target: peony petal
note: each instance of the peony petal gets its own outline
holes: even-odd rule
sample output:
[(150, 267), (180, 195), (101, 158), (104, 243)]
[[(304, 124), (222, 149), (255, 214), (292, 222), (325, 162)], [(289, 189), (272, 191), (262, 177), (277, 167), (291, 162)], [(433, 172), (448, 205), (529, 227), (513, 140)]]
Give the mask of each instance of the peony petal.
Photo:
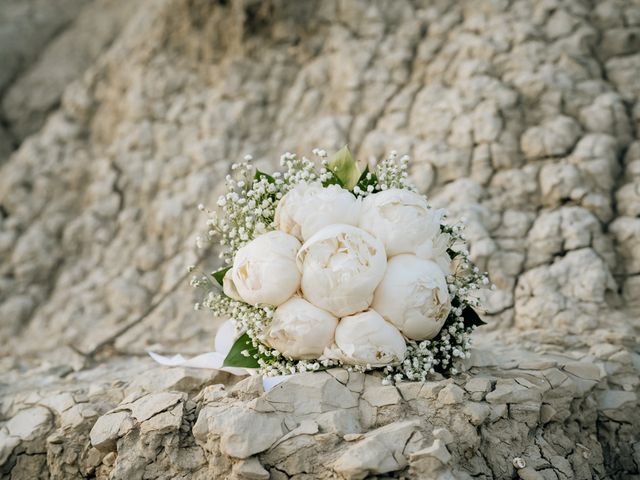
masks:
[(318, 307), (328, 311), (339, 318), (365, 310), (369, 307), (375, 289), (383, 277), (386, 266), (386, 255), (383, 244), (373, 236), (359, 228), (343, 224), (336, 224), (323, 228), (303, 244), (297, 256), (297, 262), (302, 272), (301, 289), (305, 298)]
[(223, 278), (223, 293), (227, 296), (235, 300), (239, 301), (243, 301), (238, 292), (232, 277), (232, 271), (233, 270), (229, 269)]

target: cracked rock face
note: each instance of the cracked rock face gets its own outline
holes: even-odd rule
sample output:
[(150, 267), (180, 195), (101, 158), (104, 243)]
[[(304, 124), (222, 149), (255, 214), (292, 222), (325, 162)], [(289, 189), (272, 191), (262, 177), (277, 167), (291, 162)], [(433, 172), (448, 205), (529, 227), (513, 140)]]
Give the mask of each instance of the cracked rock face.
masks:
[[(368, 478), (631, 478), (640, 475), (638, 319), (640, 315), (640, 81), (640, 2), (624, 0), (409, 2), (263, 1), (103, 0), (59, 2), (57, 10), (32, 0), (0, 5), (0, 51), (8, 67), (0, 73), (0, 474), (9, 478)], [(488, 270), (497, 288), (486, 296), (488, 326), (479, 329), (467, 371), (453, 379), (383, 386), (378, 378), (338, 370), (296, 377), (265, 393), (259, 378), (238, 379), (219, 372), (156, 367), (144, 356), (147, 349), (188, 354), (211, 350), (218, 320), (193, 309), (185, 266), (215, 267), (215, 252), (196, 251), (194, 239), (203, 222), (196, 204), (213, 205), (232, 161), (252, 152), (262, 170), (274, 169), (283, 150), (306, 153), (316, 146), (334, 150), (347, 143), (359, 158), (378, 157), (393, 149), (413, 156), (412, 179), (435, 205), (466, 219), (471, 254), (481, 268)], [(30, 43), (15, 41), (20, 31), (30, 31)]]

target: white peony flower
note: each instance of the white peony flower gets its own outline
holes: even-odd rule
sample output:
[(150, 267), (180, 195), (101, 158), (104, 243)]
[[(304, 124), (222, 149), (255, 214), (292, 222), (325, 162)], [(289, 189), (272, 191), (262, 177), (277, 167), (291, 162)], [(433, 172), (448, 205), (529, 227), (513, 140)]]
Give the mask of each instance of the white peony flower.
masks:
[(359, 226), (381, 240), (389, 257), (404, 253), (412, 253), (428, 259), (432, 259), (448, 269), (448, 256), (446, 252), (450, 236), (441, 234), (440, 225), (445, 210), (434, 210), (428, 207), (427, 201), (423, 196), (409, 190), (397, 189), (389, 189), (366, 197), (363, 202)]
[(301, 288), (305, 298), (318, 307), (328, 311), (337, 317), (343, 317), (367, 309), (373, 298), (373, 293), (384, 275), (386, 264), (386, 255), (381, 242), (363, 230), (349, 225), (338, 224), (325, 227), (314, 235), (303, 245), (298, 254), (297, 260), (302, 276)]
[(301, 244), (296, 238), (281, 231), (271, 231), (254, 239), (236, 252), (230, 274), (225, 275), (224, 289), (225, 293), (233, 298), (236, 294), (247, 303), (253, 305), (264, 304), (277, 306), (285, 302), (298, 290), (300, 283), (300, 273), (296, 264), (296, 255)]
[(370, 310), (342, 318), (339, 323), (335, 333), (335, 349), (325, 351), (325, 356), (331, 358), (339, 358), (347, 364), (360, 365), (381, 366), (391, 364), (396, 364), (404, 360), (406, 352), (406, 343), (398, 329), (386, 321), (375, 310)]
[(338, 319), (326, 311), (319, 308), (299, 297), (293, 297), (275, 310), (272, 322), (263, 340), (269, 345), (288, 357), (296, 360), (313, 359), (320, 357), (325, 349), (333, 343), (335, 330), (338, 323)]
[(376, 290), (372, 306), (381, 315), (388, 321), (397, 327), (406, 337), (416, 340), (431, 339), (440, 331), (449, 313), (451, 306), (446, 280), (442, 271), (435, 262), (404, 254), (390, 258), (384, 278)]
[(279, 202), (275, 214), (275, 223), (277, 228), (296, 237), (304, 242), (322, 228), (332, 224), (347, 224), (357, 226), (359, 218), (361, 202), (350, 192), (337, 185), (331, 185), (325, 188), (319, 183), (301, 183), (285, 194)]

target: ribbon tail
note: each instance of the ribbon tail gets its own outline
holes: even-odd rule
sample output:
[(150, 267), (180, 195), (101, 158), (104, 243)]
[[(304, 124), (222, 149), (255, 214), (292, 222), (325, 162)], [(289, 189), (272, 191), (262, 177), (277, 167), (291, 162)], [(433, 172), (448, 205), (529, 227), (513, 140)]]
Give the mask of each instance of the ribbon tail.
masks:
[[(233, 375), (243, 376), (244, 375), (253, 375), (256, 373), (254, 369), (250, 369), (234, 367), (222, 367), (223, 363), (226, 356), (218, 352), (210, 352), (198, 355), (190, 359), (185, 359), (182, 355), (178, 354), (171, 356), (164, 356), (148, 350), (149, 356), (157, 363), (164, 366), (209, 369), (214, 369), (227, 372)], [(277, 376), (262, 376), (263, 391), (267, 392), (282, 382), (294, 375), (279, 375)]]
[(165, 366), (210, 369), (214, 369), (224, 371), (236, 375), (246, 375), (251, 373), (249, 369), (233, 367), (223, 367), (223, 363), (226, 356), (218, 352), (210, 352), (199, 355), (190, 359), (186, 359), (180, 354), (169, 357), (160, 355), (154, 352), (150, 351), (148, 353), (153, 360), (160, 364)]
[(278, 376), (270, 376), (272, 377), (263, 376), (262, 380), (264, 391), (267, 392), (273, 388), (277, 385), (289, 378), (293, 375), (280, 375)]

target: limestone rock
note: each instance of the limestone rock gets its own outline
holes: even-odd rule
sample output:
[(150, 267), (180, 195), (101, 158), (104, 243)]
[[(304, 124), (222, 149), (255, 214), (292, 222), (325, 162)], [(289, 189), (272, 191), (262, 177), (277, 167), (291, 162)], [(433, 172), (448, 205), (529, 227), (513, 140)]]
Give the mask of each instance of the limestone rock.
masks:
[(584, 362), (569, 362), (564, 365), (564, 370), (573, 374), (581, 378), (589, 380), (600, 380), (604, 375), (600, 367), (592, 363)]
[(268, 480), (270, 477), (268, 470), (264, 469), (257, 458), (252, 457), (250, 458), (239, 462), (233, 467), (233, 472), (239, 479), (254, 480)]
[[(608, 0), (477, 2), (264, 1), (96, 0), (6, 0), (0, 4), (0, 261), (0, 476), (14, 478), (267, 478), (335, 478), (337, 465), (354, 478), (369, 474), (423, 478), (594, 478), (609, 474), (632, 478), (639, 474), (637, 317), (640, 310), (639, 218), (640, 144), (635, 138), (640, 120), (638, 33), (640, 14), (635, 2)], [(333, 150), (348, 143), (358, 159), (375, 161), (393, 150), (412, 156), (411, 177), (436, 207), (447, 207), (451, 221), (464, 217), (471, 256), (497, 287), (486, 298), (488, 324), (475, 331), (472, 353), (457, 377), (383, 386), (380, 377), (340, 369), (293, 377), (265, 394), (260, 376), (240, 379), (219, 372), (159, 367), (146, 358), (146, 350), (190, 356), (210, 350), (220, 319), (191, 309), (198, 296), (189, 286), (185, 267), (197, 263), (205, 272), (218, 268), (215, 253), (194, 248), (194, 237), (204, 223), (196, 205), (213, 206), (232, 162), (253, 153), (261, 170), (274, 170), (284, 149), (307, 155), (314, 146)], [(524, 458), (527, 466), (515, 471), (513, 456)]]
[(463, 389), (458, 386), (454, 384), (449, 384), (442, 389), (438, 394), (438, 402), (446, 405), (457, 404), (462, 402), (464, 398), (464, 393)]
[[(318, 373), (307, 373), (294, 376), (276, 386), (265, 395), (265, 399), (279, 411), (292, 412), (297, 414), (320, 413), (336, 408), (351, 408), (357, 406), (357, 399), (347, 387), (328, 374), (322, 372)], [(294, 396), (292, 392), (298, 392)], [(305, 392), (300, 396), (299, 392)]]
[[(84, 72), (120, 31), (125, 20), (132, 10), (130, 5), (125, 2), (97, 0), (73, 13), (78, 14), (73, 23), (51, 42), (46, 47), (40, 56), (21, 77), (15, 80), (3, 97), (2, 110), (11, 127), (12, 131), (17, 138), (22, 139), (39, 128), (43, 123), (47, 115), (58, 103), (65, 87)], [(68, 55), (69, 50), (74, 50), (74, 55)]]
[(117, 439), (122, 436), (133, 427), (133, 423), (130, 413), (125, 411), (121, 411), (101, 416), (93, 426), (90, 433), (90, 437), (91, 445), (100, 450), (107, 451), (115, 450)]
[(469, 392), (473, 393), (474, 392), (489, 392), (491, 389), (491, 380), (487, 378), (477, 377), (471, 377), (465, 385), (465, 389)]
[(132, 403), (130, 407), (132, 416), (139, 422), (145, 421), (161, 412), (165, 411), (185, 398), (184, 393), (172, 392), (159, 392), (161, 393), (149, 394), (144, 396)]
[(22, 410), (8, 421), (5, 426), (9, 436), (17, 438), (22, 441), (27, 441), (35, 439), (41, 436), (50, 429), (52, 420), (50, 412), (45, 408), (36, 406), (28, 409)]
[(524, 386), (515, 380), (499, 380), (496, 384), (495, 389), (486, 395), (487, 402), (491, 404), (500, 403), (521, 403), (531, 401), (540, 401), (541, 397), (541, 391), (534, 386), (531, 388)]
[(623, 254), (627, 261), (621, 269), (629, 275), (640, 273), (640, 255), (637, 248), (634, 247), (640, 239), (640, 220), (636, 218), (620, 217), (613, 222), (610, 228), (616, 239), (619, 245), (619, 251)]
[(577, 140), (580, 134), (580, 126), (571, 117), (559, 116), (539, 126), (532, 127), (524, 133), (521, 142), (521, 147), (525, 155), (530, 159), (537, 159), (549, 157), (557, 157), (568, 153)]
[(617, 409), (624, 405), (628, 403), (637, 403), (637, 394), (633, 392), (618, 391), (610, 390), (603, 393), (599, 398), (598, 407), (603, 410), (608, 410)]
[(235, 407), (230, 408), (210, 407), (205, 407), (200, 413), (197, 421), (193, 428), (193, 433), (196, 440), (205, 443), (215, 436), (220, 437), (220, 450), (223, 454), (236, 458), (244, 459), (263, 451), (267, 449), (285, 434), (283, 427), (283, 420), (280, 416), (257, 413), (247, 408)]
[(479, 425), (483, 423), (488, 417), (491, 411), (490, 407), (483, 403), (469, 402), (465, 404), (463, 411), (466, 416), (468, 416), (471, 423), (475, 425)]
[(174, 391), (187, 392), (200, 391), (201, 388), (219, 379), (221, 380), (227, 378), (225, 373), (214, 370), (202, 369), (170, 368), (160, 367), (147, 372), (136, 377), (131, 388), (134, 389), (139, 388), (145, 391), (150, 392)]
[(451, 460), (451, 456), (443, 441), (436, 438), (431, 446), (418, 451), (411, 454), (410, 458), (411, 470), (419, 475), (426, 475), (432, 478), (441, 478), (442, 471)]
[(371, 431), (355, 444), (349, 447), (337, 460), (333, 467), (336, 472), (348, 479), (362, 479), (369, 475), (383, 474), (403, 469), (407, 464), (407, 460), (404, 454), (404, 447), (411, 436), (420, 424), (416, 421), (407, 421), (393, 424)]
[(381, 386), (379, 387), (367, 388), (362, 397), (365, 400), (374, 407), (380, 407), (388, 405), (395, 405), (401, 402), (401, 397), (399, 391), (393, 386)]
[(321, 429), (326, 432), (335, 433), (343, 436), (349, 434), (353, 434), (361, 432), (362, 430), (357, 412), (353, 409), (346, 409), (348, 410), (339, 409), (321, 414), (315, 419)]
[(515, 304), (517, 324), (525, 328), (534, 328), (542, 323), (561, 326), (575, 332), (584, 331), (594, 326), (593, 315), (600, 306), (604, 307), (607, 297), (616, 287), (615, 281), (608, 268), (601, 258), (591, 249), (587, 248), (569, 252), (550, 266), (537, 267), (526, 272), (519, 279), (515, 294), (516, 298)]
[(4, 90), (17, 74), (25, 69), (38, 55), (47, 42), (62, 28), (74, 19), (78, 14), (82, 2), (78, 0), (65, 0), (54, 6), (48, 2), (35, 1), (29, 2), (22, 2), (18, 0), (5, 2), (2, 12), (3, 16), (2, 45), (2, 57), (6, 63), (0, 75), (0, 91)]

